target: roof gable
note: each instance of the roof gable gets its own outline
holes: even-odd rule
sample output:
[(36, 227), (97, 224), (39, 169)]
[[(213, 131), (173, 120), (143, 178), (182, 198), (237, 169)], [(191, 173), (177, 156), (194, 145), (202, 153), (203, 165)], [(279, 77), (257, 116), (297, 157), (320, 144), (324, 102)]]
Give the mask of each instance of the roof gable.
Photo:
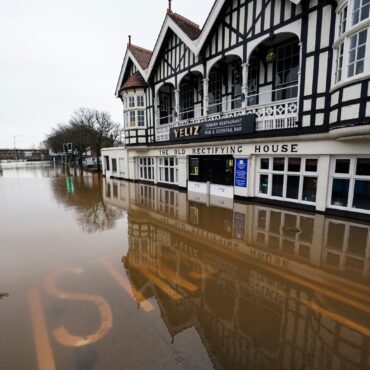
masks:
[[(155, 45), (153, 52), (149, 50), (133, 45), (129, 43), (125, 56), (116, 90), (116, 96), (118, 97), (119, 92), (127, 65), (128, 60), (131, 59), (138, 69), (144, 81), (148, 81), (154, 67), (160, 51), (165, 41), (168, 30), (171, 29), (190, 50), (193, 54), (198, 55), (202, 49), (209, 35), (218, 16), (227, 0), (216, 0), (202, 29), (198, 25), (186, 18), (168, 9), (165, 19)], [(288, 0), (297, 6), (302, 0)]]
[[(215, 2), (207, 18), (200, 35), (198, 39), (195, 41), (197, 52), (196, 50), (197, 55), (199, 54), (207, 39), (218, 16), (221, 11), (227, 0), (215, 0)], [(300, 3), (302, 1), (300, 0), (288, 0), (290, 1), (296, 5)]]
[(133, 45), (129, 43), (125, 55), (124, 60), (122, 64), (119, 78), (117, 84), (115, 94), (116, 97), (119, 97), (119, 95), (125, 74), (128, 67), (128, 62), (131, 60), (135, 65), (140, 74), (144, 81), (147, 81), (146, 75), (146, 71), (151, 57), (151, 53), (149, 50)]
[(191, 40), (195, 40), (196, 39), (200, 36), (201, 32), (199, 25), (198, 25), (186, 18), (176, 13), (170, 12), (169, 11), (168, 15), (187, 35)]
[(147, 73), (147, 77), (149, 77), (158, 57), (158, 55), (166, 38), (166, 35), (169, 29), (173, 31), (188, 48), (195, 54), (197, 54), (197, 51), (194, 37), (198, 37), (201, 33), (199, 26), (189, 20), (188, 19), (170, 11), (169, 10), (163, 24), (154, 49), (152, 57), (149, 64)]
[(146, 69), (148, 67), (152, 54), (153, 53), (149, 50), (130, 44), (129, 43), (128, 48), (136, 60), (140, 65), (142, 69)]

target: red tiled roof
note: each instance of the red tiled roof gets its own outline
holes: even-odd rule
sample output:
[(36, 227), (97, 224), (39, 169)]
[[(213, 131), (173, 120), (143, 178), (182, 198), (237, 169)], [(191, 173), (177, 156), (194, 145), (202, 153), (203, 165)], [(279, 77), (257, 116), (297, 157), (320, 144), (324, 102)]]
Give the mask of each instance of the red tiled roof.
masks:
[(198, 25), (186, 18), (176, 13), (170, 12), (168, 12), (169, 17), (186, 33), (191, 40), (195, 40), (196, 39), (200, 36), (201, 32), (199, 25)]
[(139, 72), (136, 72), (128, 78), (128, 79), (124, 84), (120, 90), (121, 91), (126, 89), (142, 87), (146, 87), (147, 85)]
[(130, 44), (129, 43), (128, 48), (142, 68), (145, 69), (148, 67), (152, 54), (153, 53), (149, 50)]

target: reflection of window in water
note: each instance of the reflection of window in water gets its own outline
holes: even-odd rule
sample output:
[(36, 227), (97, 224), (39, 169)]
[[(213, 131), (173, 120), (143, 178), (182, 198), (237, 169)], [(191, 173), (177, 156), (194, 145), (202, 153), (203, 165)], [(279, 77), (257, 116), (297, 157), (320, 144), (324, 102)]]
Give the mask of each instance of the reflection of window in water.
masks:
[(117, 183), (113, 183), (113, 197), (117, 199), (118, 197), (118, 185)]
[(154, 209), (155, 210), (156, 209), (155, 200), (155, 187), (146, 185), (138, 185), (139, 187), (139, 192), (137, 192), (139, 198), (138, 200), (138, 204), (146, 208)]
[(110, 183), (106, 183), (106, 197), (109, 198), (111, 197), (111, 187)]
[(254, 241), (257, 245), (266, 247), (275, 250), (280, 250), (286, 253), (296, 255), (305, 258), (309, 258), (312, 245), (314, 229), (314, 218), (299, 214), (288, 212), (284, 212), (257, 207), (256, 212), (256, 219), (254, 227)]
[(158, 189), (159, 195), (159, 200), (158, 204), (159, 208), (159, 211), (171, 216), (177, 216), (178, 214), (178, 195), (179, 195), (177, 191), (166, 189), (160, 188)]
[(120, 199), (122, 200), (126, 200), (126, 195), (127, 191), (126, 186), (125, 184), (121, 184), (120, 187)]
[(189, 218), (191, 223), (195, 225), (198, 225), (199, 223), (199, 212), (198, 208), (194, 206), (190, 206), (189, 211)]
[(326, 262), (328, 265), (345, 268), (349, 270), (360, 271), (364, 269), (365, 263), (365, 258), (370, 248), (370, 228), (362, 225), (353, 223), (328, 220), (326, 224), (326, 241), (325, 239)]

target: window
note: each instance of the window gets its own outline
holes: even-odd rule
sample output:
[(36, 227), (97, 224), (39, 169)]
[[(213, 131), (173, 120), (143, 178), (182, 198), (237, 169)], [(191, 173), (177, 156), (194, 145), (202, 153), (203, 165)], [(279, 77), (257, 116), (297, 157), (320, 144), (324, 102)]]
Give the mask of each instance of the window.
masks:
[(329, 199), (329, 207), (343, 209), (353, 210), (357, 212), (364, 212), (368, 213), (370, 210), (370, 158), (335, 158), (332, 163), (331, 178), (331, 193)]
[(126, 102), (125, 107), (124, 116), (125, 124), (126, 128), (140, 128), (145, 127), (145, 102), (144, 95), (131, 95), (126, 98)]
[(250, 64), (248, 70), (248, 97), (247, 102), (248, 106), (254, 105), (258, 103), (258, 94), (257, 96), (258, 88), (259, 64), (260, 63), (257, 57), (253, 55), (252, 55), (250, 59)]
[(276, 93), (275, 100), (279, 100), (291, 98), (296, 97), (298, 93), (298, 89), (297, 85), (298, 81), (299, 55), (299, 46), (297, 42), (291, 42), (291, 43), (281, 46), (277, 48), (276, 71), (276, 89), (280, 89)]
[(178, 182), (178, 159), (173, 157), (166, 157), (164, 158), (159, 158), (159, 174), (160, 182), (172, 184), (177, 184)]
[(257, 191), (260, 196), (264, 197), (285, 199), (285, 200), (297, 202), (316, 203), (317, 179), (317, 170), (318, 160), (314, 158), (288, 157), (266, 157), (259, 160), (257, 179)]
[(138, 96), (137, 97), (137, 107), (144, 107), (144, 96), (140, 95)]
[(113, 158), (112, 159), (112, 172), (117, 172), (117, 159)]
[(370, 0), (354, 0), (353, 3), (352, 24), (352, 25), (356, 25), (358, 23), (369, 17)]
[(135, 98), (134, 96), (130, 96), (129, 99), (129, 107), (131, 108), (135, 107)]
[(338, 47), (336, 50), (336, 75), (335, 79), (336, 83), (341, 81), (342, 79), (343, 60), (344, 54), (344, 43), (342, 42)]
[(131, 111), (130, 113), (129, 111), (130, 117), (130, 127), (135, 127), (136, 125), (136, 116), (135, 111)]
[(346, 29), (347, 15), (347, 5), (345, 5), (341, 10), (338, 15), (339, 20), (338, 21), (338, 36), (340, 36), (344, 33)]
[(215, 71), (210, 72), (209, 79), (209, 112), (210, 114), (214, 113), (218, 113), (222, 111), (222, 75), (220, 69), (213, 70)]
[(180, 115), (181, 113), (180, 119), (183, 120), (187, 119), (194, 118), (194, 88), (190, 82), (191, 81), (185, 81), (181, 83), (180, 88)]
[(236, 109), (241, 107), (242, 103), (241, 97), (242, 95), (242, 69), (241, 62), (237, 62), (233, 64), (232, 65), (232, 100), (231, 109)]
[(199, 158), (190, 158), (190, 175), (195, 176), (199, 176), (199, 172), (200, 163)]
[(137, 121), (136, 121), (138, 126), (141, 127), (145, 126), (144, 111), (136, 111), (137, 117)]
[(154, 181), (155, 177), (155, 169), (154, 158), (151, 158), (147, 157), (145, 158), (140, 158), (138, 159), (139, 163), (139, 179), (143, 180)]
[(349, 0), (337, 11), (337, 39), (334, 44), (335, 56), (335, 60), (334, 83), (338, 83), (362, 74), (366, 72), (369, 73), (369, 61), (367, 55), (368, 51), (366, 50), (368, 35), (368, 31), (370, 23), (369, 18), (370, 0)]
[(367, 30), (362, 30), (364, 31), (359, 32), (351, 37), (350, 38), (348, 56), (348, 77), (353, 77), (351, 76), (357, 75), (364, 72), (365, 57), (366, 47), (367, 34)]

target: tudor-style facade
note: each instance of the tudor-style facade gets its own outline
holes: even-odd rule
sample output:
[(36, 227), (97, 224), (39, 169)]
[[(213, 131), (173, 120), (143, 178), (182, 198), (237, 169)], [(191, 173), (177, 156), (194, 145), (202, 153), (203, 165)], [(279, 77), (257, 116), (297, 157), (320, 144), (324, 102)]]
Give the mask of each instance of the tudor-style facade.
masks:
[[(294, 207), (303, 206), (312, 210), (354, 214), (366, 217), (370, 214), (370, 79), (369, 13), (370, 4), (368, 0), (327, 1), (303, 0), (216, 0), (203, 28), (168, 9), (158, 40), (152, 52), (133, 45), (130, 38), (115, 94), (122, 100), (124, 108), (125, 148), (104, 149), (104, 171), (107, 176), (187, 188), (189, 192), (201, 194), (205, 201), (211, 196), (255, 198), (266, 202), (283, 202)], [(112, 158), (120, 164), (114, 173), (110, 170)]]

